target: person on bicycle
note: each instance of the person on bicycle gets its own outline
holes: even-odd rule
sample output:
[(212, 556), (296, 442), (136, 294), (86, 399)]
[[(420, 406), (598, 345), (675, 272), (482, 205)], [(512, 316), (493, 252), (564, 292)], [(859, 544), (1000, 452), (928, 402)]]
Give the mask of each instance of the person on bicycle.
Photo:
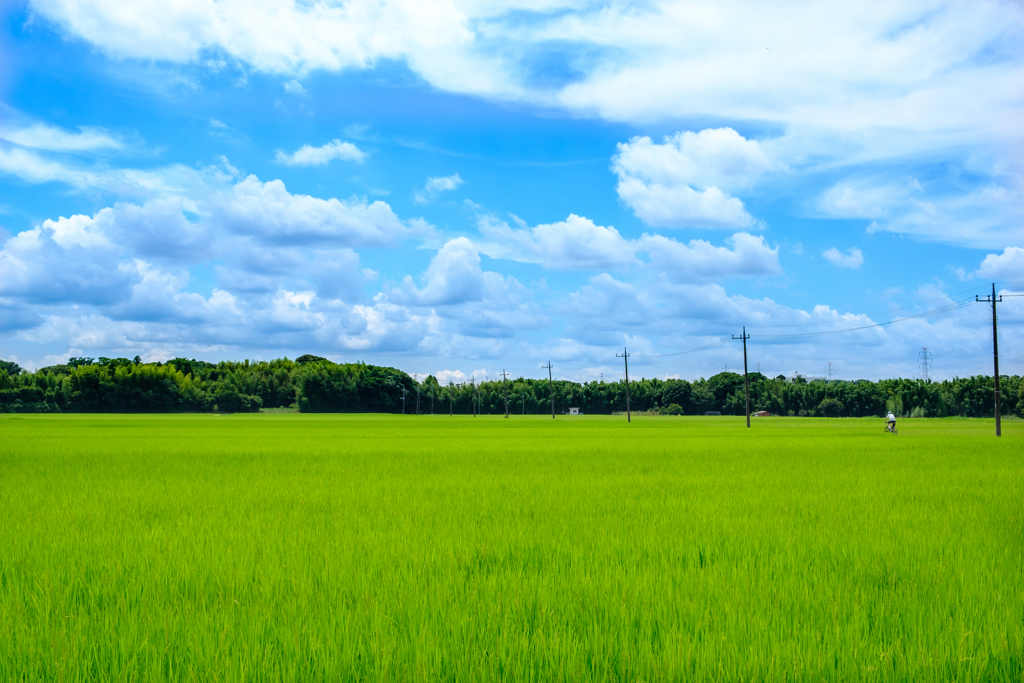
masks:
[(890, 431), (894, 431), (896, 426), (896, 418), (891, 409), (888, 413), (886, 418), (887, 428)]

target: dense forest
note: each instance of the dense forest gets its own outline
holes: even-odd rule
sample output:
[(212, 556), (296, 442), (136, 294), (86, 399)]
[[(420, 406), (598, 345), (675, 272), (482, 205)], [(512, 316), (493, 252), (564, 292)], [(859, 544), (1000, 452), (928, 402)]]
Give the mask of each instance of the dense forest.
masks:
[[(581, 383), (520, 378), (515, 380), (441, 385), (432, 375), (420, 383), (400, 370), (361, 363), (337, 364), (320, 357), (307, 355), (291, 360), (285, 358), (263, 362), (210, 362), (177, 358), (163, 363), (143, 363), (140, 358), (70, 358), (67, 363), (26, 372), (11, 361), (0, 361), (0, 412), (68, 412), (85, 413), (176, 412), (251, 412), (271, 408), (290, 408), (305, 412), (359, 412), (489, 414), (549, 414), (553, 393), (556, 414), (575, 407), (585, 414), (608, 414), (626, 410), (626, 386), (623, 381)], [(981, 375), (938, 382), (909, 379), (808, 382), (800, 378), (768, 377), (755, 372), (749, 376), (752, 410), (765, 410), (775, 415), (864, 417), (882, 415), (888, 408), (901, 417), (951, 416), (989, 417), (993, 415), (993, 378)], [(737, 415), (744, 413), (743, 376), (727, 371), (698, 381), (643, 379), (629, 382), (631, 410), (667, 414), (702, 414), (708, 410)], [(1024, 410), (1024, 382), (1020, 376), (1001, 376), (1001, 412), (1020, 415)]]

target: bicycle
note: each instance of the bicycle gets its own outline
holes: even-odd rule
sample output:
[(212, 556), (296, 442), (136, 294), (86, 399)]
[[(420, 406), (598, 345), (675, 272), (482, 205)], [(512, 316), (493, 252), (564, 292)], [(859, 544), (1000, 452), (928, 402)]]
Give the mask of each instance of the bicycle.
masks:
[(895, 423), (886, 423), (885, 428), (885, 433), (891, 433), (897, 436), (898, 431)]

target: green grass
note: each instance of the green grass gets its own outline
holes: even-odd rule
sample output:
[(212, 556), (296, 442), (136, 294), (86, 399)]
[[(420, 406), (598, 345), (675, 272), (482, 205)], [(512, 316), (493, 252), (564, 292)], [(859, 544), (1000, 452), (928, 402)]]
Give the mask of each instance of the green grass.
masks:
[(1024, 675), (1024, 422), (1006, 422), (1002, 439), (994, 439), (992, 420), (901, 420), (899, 437), (882, 434), (882, 420), (765, 419), (746, 431), (741, 418), (559, 418), (278, 415), (0, 416), (0, 680), (102, 681), (107, 680), (714, 681), (1020, 681)]

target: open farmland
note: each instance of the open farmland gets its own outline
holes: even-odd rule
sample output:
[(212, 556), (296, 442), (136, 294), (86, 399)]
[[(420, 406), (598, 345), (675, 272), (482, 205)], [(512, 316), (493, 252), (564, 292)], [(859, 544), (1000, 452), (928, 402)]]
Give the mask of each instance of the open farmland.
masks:
[(567, 680), (877, 680), (881, 681), (1022, 680), (1024, 663), (1024, 422), (1007, 420), (997, 441), (991, 420), (901, 420), (899, 437), (882, 434), (882, 420), (766, 419), (745, 430), (743, 418), (527, 418), (266, 415), (0, 416), (0, 680)]

